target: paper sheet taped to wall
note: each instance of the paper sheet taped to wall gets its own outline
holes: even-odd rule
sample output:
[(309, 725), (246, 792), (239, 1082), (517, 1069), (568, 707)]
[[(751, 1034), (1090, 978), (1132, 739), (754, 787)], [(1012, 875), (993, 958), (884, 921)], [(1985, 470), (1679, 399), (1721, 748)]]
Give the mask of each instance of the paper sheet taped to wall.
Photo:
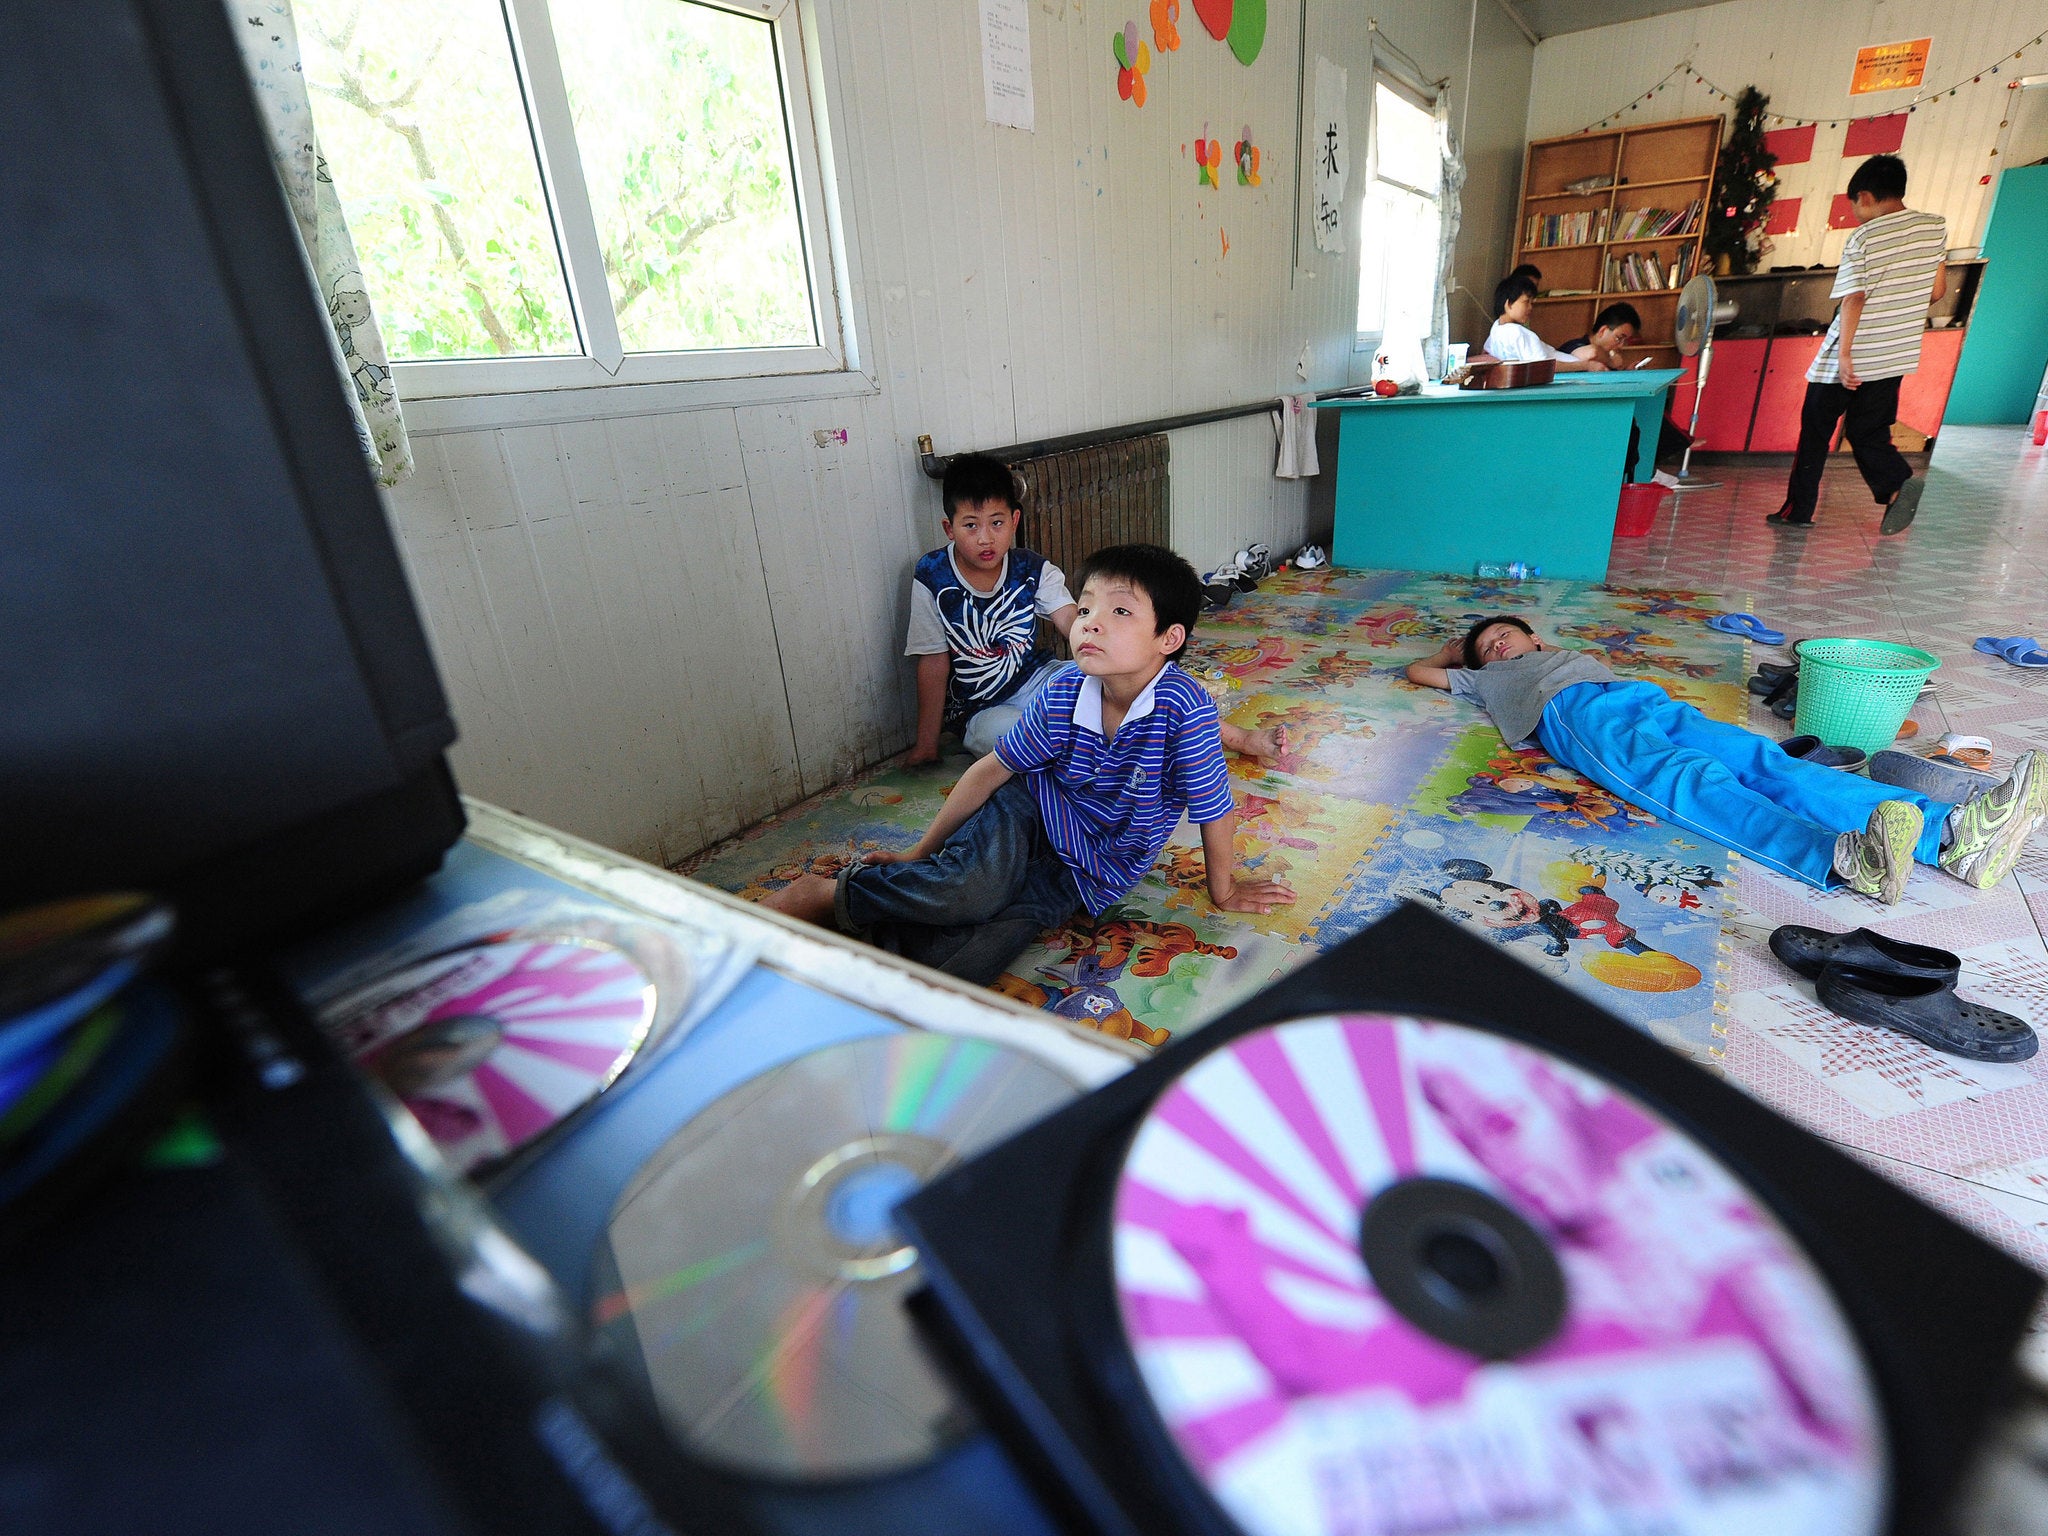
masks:
[(1342, 210), (1350, 166), (1346, 104), (1347, 72), (1320, 55), (1316, 58), (1311, 146), (1314, 171), (1311, 209), (1318, 250), (1340, 253), (1345, 250)]
[(1028, 0), (980, 0), (983, 74), (986, 118), (991, 123), (1033, 132), (1035, 124)]

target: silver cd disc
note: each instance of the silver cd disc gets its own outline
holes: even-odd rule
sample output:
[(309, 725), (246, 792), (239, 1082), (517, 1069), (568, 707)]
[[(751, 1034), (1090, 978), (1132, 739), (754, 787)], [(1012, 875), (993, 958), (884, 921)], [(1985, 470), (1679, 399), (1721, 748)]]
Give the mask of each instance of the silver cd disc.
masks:
[(755, 1078), (709, 1105), (650, 1158), (620, 1197), (594, 1265), (593, 1324), (620, 1358), (638, 1363), (670, 1435), (693, 1454), (744, 1473), (806, 1480), (877, 1475), (923, 1464), (972, 1425), (970, 1414), (929, 1359), (900, 1303), (919, 1283), (918, 1255), (892, 1225), (893, 1205), (938, 1173), (1030, 1124), (1075, 1096), (1074, 1085), (1033, 1057), (975, 1039), (906, 1032), (826, 1046)]
[(1533, 1048), (1457, 1024), (1364, 1014), (1297, 1021), (1247, 1033), (1202, 1059), (1152, 1105), (1123, 1165), (1113, 1211), (1116, 1297), (1141, 1376), (1180, 1455), (1248, 1536), (1488, 1536), (1509, 1531), (1561, 1536), (1868, 1536), (1885, 1524), (1888, 1457), (1876, 1389), (1830, 1287), (1765, 1205), (1701, 1144), (1608, 1082)]

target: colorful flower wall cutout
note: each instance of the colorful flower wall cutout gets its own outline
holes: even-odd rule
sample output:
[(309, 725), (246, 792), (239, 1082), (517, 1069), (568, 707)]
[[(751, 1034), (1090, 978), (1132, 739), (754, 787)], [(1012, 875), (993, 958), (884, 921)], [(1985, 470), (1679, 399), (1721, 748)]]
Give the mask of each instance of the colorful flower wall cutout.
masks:
[(1149, 70), (1151, 61), (1150, 50), (1138, 37), (1135, 22), (1127, 22), (1120, 32), (1113, 34), (1113, 53), (1118, 65), (1117, 88), (1120, 98), (1131, 101), (1134, 106), (1143, 108), (1147, 93), (1144, 76)]
[(1207, 137), (1208, 130), (1206, 125), (1195, 141), (1195, 150), (1198, 167), (1198, 186), (1219, 187), (1218, 170), (1220, 165), (1221, 147), (1219, 142)]
[(1179, 0), (1151, 0), (1149, 11), (1155, 49), (1162, 53), (1177, 51), (1181, 42), (1178, 26), (1180, 11)]
[(1237, 169), (1238, 184), (1255, 187), (1261, 185), (1260, 167), (1261, 155), (1257, 147), (1252, 143), (1251, 129), (1247, 126), (1242, 129), (1240, 138), (1233, 147), (1233, 155)]

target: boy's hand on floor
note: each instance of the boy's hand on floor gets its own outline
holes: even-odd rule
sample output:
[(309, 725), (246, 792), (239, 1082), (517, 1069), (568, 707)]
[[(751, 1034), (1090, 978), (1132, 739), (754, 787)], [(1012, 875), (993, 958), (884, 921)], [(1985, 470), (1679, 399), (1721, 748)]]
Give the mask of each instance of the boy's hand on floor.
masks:
[(935, 745), (927, 747), (921, 745), (913, 747), (904, 760), (904, 766), (920, 766), (937, 762), (941, 755), (939, 748)]
[(1293, 889), (1279, 880), (1269, 879), (1242, 879), (1237, 881), (1230, 895), (1220, 900), (1211, 899), (1218, 910), (1262, 914), (1292, 904), (1297, 897)]

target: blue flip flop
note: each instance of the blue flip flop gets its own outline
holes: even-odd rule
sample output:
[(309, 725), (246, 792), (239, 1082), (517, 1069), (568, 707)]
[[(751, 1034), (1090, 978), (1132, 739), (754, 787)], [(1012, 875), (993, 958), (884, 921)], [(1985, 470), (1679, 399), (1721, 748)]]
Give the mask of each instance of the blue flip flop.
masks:
[(1751, 639), (1759, 643), (1772, 646), (1782, 645), (1785, 638), (1784, 633), (1765, 626), (1755, 615), (1744, 612), (1719, 614), (1706, 620), (1707, 626), (1717, 631)]
[(1972, 646), (1975, 651), (1996, 656), (2017, 667), (2026, 668), (2048, 668), (2048, 649), (2044, 649), (2038, 640), (2026, 636), (2000, 637), (1979, 637)]

